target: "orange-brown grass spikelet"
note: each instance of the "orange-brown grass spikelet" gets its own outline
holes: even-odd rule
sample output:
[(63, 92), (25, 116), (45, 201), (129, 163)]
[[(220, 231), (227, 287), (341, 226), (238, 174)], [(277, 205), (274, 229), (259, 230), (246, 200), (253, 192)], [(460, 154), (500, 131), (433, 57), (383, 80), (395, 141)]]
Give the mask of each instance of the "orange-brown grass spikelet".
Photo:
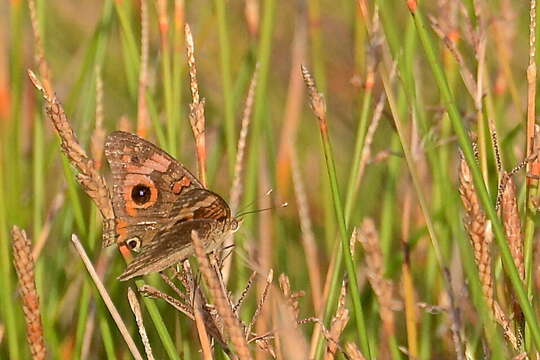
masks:
[(502, 194), (501, 203), (501, 214), (502, 220), (511, 252), (520, 276), (523, 281), (525, 278), (525, 269), (523, 253), (523, 242), (520, 218), (514, 183), (513, 182), (512, 177), (505, 173), (503, 176), (503, 180), (505, 183)]
[(36, 287), (34, 269), (35, 266), (31, 251), (31, 246), (30, 241), (27, 237), (25, 231), (20, 229), (16, 225), (11, 230), (14, 264), (19, 282), (19, 292), (26, 323), (27, 340), (30, 348), (33, 359), (46, 359), (46, 350), (44, 341), (40, 310), (39, 299)]
[(485, 215), (482, 209), (472, 181), (472, 176), (469, 168), (464, 159), (461, 157), (459, 165), (459, 191), (465, 210), (465, 227), (474, 250), (474, 258), (479, 271), (479, 275), (482, 286), (483, 293), (489, 308), (493, 310), (493, 305), (494, 301), (493, 294), (493, 290), (490, 247), (493, 235)]
[(68, 120), (64, 110), (61, 104), (52, 91), (44, 87), (33, 72), (29, 70), (28, 75), (36, 88), (41, 91), (46, 103), (46, 108), (47, 116), (53, 124), (61, 140), (61, 149), (67, 157), (70, 162), (79, 172), (76, 176), (77, 180), (82, 186), (87, 194), (96, 204), (103, 218), (103, 247), (111, 245), (114, 241), (114, 215), (111, 202), (105, 182), (95, 165), (94, 161), (88, 157), (85, 151), (81, 146)]
[(206, 186), (206, 156), (205, 133), (205, 121), (204, 108), (205, 100), (200, 98), (197, 79), (197, 73), (195, 61), (194, 46), (193, 38), (190, 27), (187, 23), (185, 26), (185, 38), (187, 53), (187, 57), (190, 80), (190, 87), (192, 95), (192, 102), (190, 105), (190, 109), (189, 118), (194, 136), (196, 147), (199, 171), (199, 179), (201, 180), (202, 184)]

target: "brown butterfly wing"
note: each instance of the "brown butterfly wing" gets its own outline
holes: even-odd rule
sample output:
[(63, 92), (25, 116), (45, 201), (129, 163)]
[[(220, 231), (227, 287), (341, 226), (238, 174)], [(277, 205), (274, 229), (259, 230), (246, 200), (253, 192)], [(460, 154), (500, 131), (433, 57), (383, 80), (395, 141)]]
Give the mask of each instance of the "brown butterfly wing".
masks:
[(134, 277), (145, 275), (149, 273), (158, 272), (186, 259), (193, 254), (193, 248), (191, 240), (191, 234), (192, 230), (196, 231), (201, 239), (209, 239), (218, 227), (218, 223), (214, 220), (208, 219), (198, 219), (189, 221), (177, 223), (170, 231), (163, 232), (159, 232), (153, 241), (142, 247), (140, 252), (131, 263), (129, 263), (125, 271), (117, 278), (123, 282)]
[(138, 237), (143, 245), (153, 239), (158, 229), (169, 221), (171, 211), (178, 199), (187, 192), (194, 189), (202, 188), (202, 184), (185, 168), (171, 156), (161, 149), (147, 141), (135, 135), (117, 130), (108, 136), (105, 145), (105, 155), (109, 163), (112, 174), (112, 199), (116, 222), (116, 242), (121, 243), (133, 237)]
[(226, 202), (218, 195), (205, 189), (192, 189), (181, 196), (173, 206), (169, 222), (159, 228), (154, 232), (149, 233), (152, 238), (144, 242), (139, 253), (119, 278), (121, 280), (127, 280), (134, 277), (160, 271), (179, 262), (184, 260), (193, 254), (191, 239), (191, 231), (195, 229), (202, 240), (207, 251), (212, 251), (219, 245), (224, 238), (223, 233), (229, 229), (230, 218), (230, 210)]

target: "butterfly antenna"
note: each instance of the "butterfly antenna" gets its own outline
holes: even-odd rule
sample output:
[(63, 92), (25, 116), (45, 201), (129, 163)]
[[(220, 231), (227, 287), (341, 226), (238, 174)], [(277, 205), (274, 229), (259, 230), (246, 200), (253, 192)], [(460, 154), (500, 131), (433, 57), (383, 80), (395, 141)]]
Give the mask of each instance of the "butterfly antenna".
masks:
[(265, 208), (248, 211), (242, 212), (236, 215), (235, 217), (237, 218), (242, 217), (248, 214), (260, 213), (261, 212), (271, 210), (277, 208), (277, 207), (282, 208), (287, 207), (289, 203), (285, 202), (277, 206), (273, 206)]
[(274, 190), (270, 188), (264, 195), (259, 196), (252, 201), (247, 204), (238, 210), (239, 212), (243, 212), (250, 208), (252, 206), (262, 197), (269, 196), (273, 191)]

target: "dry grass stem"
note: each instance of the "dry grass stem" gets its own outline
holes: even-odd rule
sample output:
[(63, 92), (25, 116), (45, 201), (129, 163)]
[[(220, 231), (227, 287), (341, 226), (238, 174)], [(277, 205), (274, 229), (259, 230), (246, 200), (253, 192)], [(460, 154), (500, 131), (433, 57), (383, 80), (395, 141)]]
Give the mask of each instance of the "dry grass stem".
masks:
[(11, 232), (14, 263), (19, 283), (19, 292), (26, 324), (26, 335), (33, 359), (46, 359), (46, 350), (44, 341), (40, 310), (39, 297), (35, 282), (34, 265), (34, 259), (31, 252), (31, 242), (27, 237), (25, 231), (20, 229), (14, 225)]
[(302, 236), (302, 244), (305, 251), (313, 303), (315, 312), (318, 315), (322, 307), (322, 285), (318, 252), (315, 237), (309, 212), (309, 207), (305, 188), (298, 162), (296, 150), (292, 146), (290, 157), (292, 169), (293, 182)]
[(104, 113), (103, 104), (103, 84), (101, 72), (101, 68), (97, 67), (95, 73), (96, 71), (96, 105), (95, 124), (95, 128), (93, 133), (91, 137), (90, 148), (90, 152), (94, 161), (95, 167), (98, 170), (100, 170), (102, 165), (103, 151), (105, 139), (105, 130), (103, 126)]
[(328, 343), (324, 360), (334, 360), (339, 344), (339, 340), (344, 329), (347, 324), (350, 317), (349, 314), (349, 310), (345, 307), (346, 301), (346, 286), (345, 282), (343, 282), (336, 312), (331, 322), (330, 329), (328, 333)]
[(53, 199), (48, 210), (46, 218), (39, 235), (36, 240), (32, 250), (32, 255), (35, 261), (37, 260), (46, 243), (53, 225), (53, 221), (64, 203), (65, 197), (63, 192), (59, 192), (61, 193), (56, 194)]
[(291, 164), (290, 159), (293, 145), (296, 139), (304, 104), (304, 97), (305, 87), (302, 76), (297, 72), (301, 65), (306, 62), (307, 44), (307, 27), (305, 10), (303, 9), (296, 13), (294, 20), (295, 24), (294, 37), (291, 43), (291, 52), (289, 76), (288, 80), (286, 100), (284, 108), (279, 148), (276, 163), (276, 186), (279, 198), (284, 199), (289, 196)]
[(379, 241), (378, 234), (372, 219), (366, 218), (363, 222), (360, 231), (354, 231), (353, 235), (363, 246), (365, 253), (365, 259), (367, 270), (367, 276), (373, 290), (377, 297), (380, 307), (379, 313), (383, 324), (385, 334), (391, 336), (395, 334), (394, 314), (392, 309), (394, 304), (393, 295), (393, 286), (392, 282), (384, 278), (384, 265), (382, 252)]
[(257, 323), (258, 318), (261, 313), (268, 296), (270, 287), (272, 283), (273, 279), (273, 271), (274, 270), (270, 269), (266, 278), (266, 284), (263, 290), (256, 309), (254, 314), (251, 319), (250, 323), (246, 329), (246, 338), (250, 338), (252, 326)]
[[(242, 174), (244, 162), (245, 151), (247, 143), (247, 138), (255, 96), (255, 92), (257, 84), (257, 77), (259, 66), (258, 63), (252, 76), (243, 112), (241, 123), (241, 127), (237, 146), (234, 170), (233, 181), (231, 186), (229, 199), (231, 212), (235, 214), (238, 209), (243, 186), (242, 185)], [(225, 258), (222, 272), (223, 274), (224, 282), (227, 283), (230, 275), (232, 260), (232, 256)], [(233, 234), (228, 234), (223, 243), (223, 247), (227, 248), (233, 245)]]
[(257, 84), (257, 77), (259, 65), (257, 64), (250, 83), (241, 121), (241, 128), (238, 141), (235, 161), (233, 181), (232, 184), (229, 197), (230, 201), (230, 206), (232, 213), (236, 213), (240, 201), (240, 197), (242, 190), (242, 174), (247, 138), (255, 96), (255, 92)]
[(537, 71), (535, 58), (536, 56), (536, 0), (529, 0), (530, 7), (529, 40), (529, 63), (527, 69), (527, 81), (528, 85), (527, 100), (527, 110), (526, 143), (526, 158), (530, 157), (533, 153), (535, 148), (535, 123), (536, 85)]
[(111, 201), (104, 180), (95, 166), (95, 163), (89, 158), (84, 150), (80, 145), (73, 131), (62, 106), (54, 94), (46, 89), (41, 83), (33, 72), (29, 70), (28, 74), (34, 85), (40, 91), (41, 91), (46, 102), (46, 111), (49, 118), (55, 126), (57, 132), (61, 139), (61, 148), (68, 158), (70, 162), (79, 172), (76, 177), (88, 195), (96, 204), (103, 218), (103, 246), (110, 246), (114, 241), (115, 236), (114, 229), (114, 215)]
[(148, 360), (153, 360), (154, 358), (152, 350), (144, 324), (141, 310), (139, 302), (135, 293), (129, 286), (128, 289), (128, 300), (132, 311), (135, 317), (137, 325), (145, 351)]
[(219, 281), (209, 262), (207, 255), (201, 240), (196, 232), (192, 231), (191, 236), (197, 258), (199, 263), (199, 267), (215, 302), (217, 310), (224, 323), (225, 327), (228, 331), (235, 350), (240, 360), (248, 359), (252, 358), (248, 348), (247, 343), (238, 318), (234, 315), (230, 302), (223, 291)]
[(39, 32), (39, 25), (37, 19), (36, 9), (36, 5), (35, 0), (28, 1), (28, 3), (32, 28), (33, 33), (35, 42), (35, 60), (38, 67), (39, 73), (43, 80), (43, 86), (47, 94), (52, 94), (53, 90), (51, 80), (51, 73), (49, 67), (45, 58), (45, 55), (42, 38)]
[(449, 51), (454, 57), (459, 66), (459, 70), (464, 83), (467, 90), (473, 99), (476, 99), (477, 91), (477, 86), (476, 82), (472, 73), (467, 66), (458, 48), (457, 48), (455, 40), (450, 36), (445, 33), (439, 23), (434, 17), (430, 17), (431, 26), (436, 35), (441, 39), (446, 47)]
[(149, 39), (148, 8), (147, 0), (141, 0), (140, 4), (141, 8), (141, 53), (139, 75), (138, 100), (137, 121), (137, 134), (143, 138), (147, 137), (149, 124), (149, 118), (146, 100), (146, 92), (148, 84), (148, 65)]
[(204, 312), (203, 308), (202, 297), (199, 291), (196, 291), (193, 302), (193, 310), (195, 322), (200, 342), (204, 360), (213, 360), (212, 351), (209, 337), (206, 329), (204, 317)]
[(192, 95), (192, 102), (190, 105), (190, 109), (189, 118), (195, 140), (198, 162), (199, 178), (202, 184), (206, 186), (206, 155), (205, 132), (204, 99), (201, 100), (199, 93), (197, 78), (197, 72), (195, 63), (194, 46), (193, 38), (190, 27), (187, 23), (185, 26), (185, 37), (187, 53), (187, 57), (190, 80), (190, 87)]
[(161, 299), (165, 301), (174, 308), (185, 315), (192, 320), (195, 320), (192, 309), (184, 304), (179, 300), (149, 285), (144, 285), (138, 290), (143, 296), (157, 299)]
[(354, 343), (347, 343), (345, 346), (345, 352), (349, 358), (351, 360), (365, 360), (365, 358), (358, 348)]
[(251, 275), (237, 302), (234, 306), (233, 308), (233, 312), (238, 315), (238, 312), (241, 306), (246, 298), (249, 291), (253, 285), (258, 272), (254, 271)]
[(143, 358), (136, 346), (125, 324), (98, 275), (77, 236), (73, 234), (71, 239), (74, 245), (97, 289), (118, 328), (132, 355), (136, 360), (142, 360)]

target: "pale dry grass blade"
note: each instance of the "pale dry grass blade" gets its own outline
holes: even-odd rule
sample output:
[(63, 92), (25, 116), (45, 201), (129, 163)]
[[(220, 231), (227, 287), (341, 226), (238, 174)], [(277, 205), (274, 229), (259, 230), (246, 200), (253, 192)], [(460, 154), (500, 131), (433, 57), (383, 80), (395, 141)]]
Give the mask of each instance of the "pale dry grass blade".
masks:
[[(235, 162), (233, 180), (230, 191), (229, 202), (231, 211), (234, 215), (239, 207), (241, 193), (243, 188), (242, 181), (242, 176), (247, 139), (254, 101), (257, 82), (257, 77), (259, 66), (257, 64), (251, 80), (244, 108), (241, 123), (241, 127), (237, 147)], [(232, 256), (228, 256), (224, 261), (222, 273), (225, 284), (228, 282), (230, 275), (232, 260)], [(233, 245), (233, 234), (228, 234), (224, 240), (223, 247), (227, 248)]]
[(203, 355), (203, 360), (211, 360), (213, 359), (211, 346), (210, 341), (205, 324), (204, 317), (204, 313), (202, 299), (201, 295), (199, 291), (195, 291), (193, 303), (193, 309), (194, 317)]
[(90, 141), (90, 152), (94, 161), (97, 170), (101, 169), (103, 156), (103, 152), (105, 139), (105, 130), (103, 126), (104, 115), (103, 94), (103, 83), (101, 69), (102, 68), (96, 67), (96, 105), (95, 124), (95, 128)]
[(143, 358), (136, 346), (125, 324), (103, 284), (98, 275), (77, 236), (73, 234), (71, 239), (88, 272), (105, 304), (117, 326), (133, 357), (138, 360), (142, 360)]
[(152, 350), (144, 324), (140, 304), (134, 291), (128, 286), (128, 300), (132, 311), (135, 317), (140, 336), (141, 336), (141, 340), (144, 346), (145, 352), (148, 360), (154, 360), (154, 358)]
[(146, 100), (146, 95), (148, 84), (148, 63), (149, 41), (148, 5), (147, 0), (140, 0), (141, 30), (141, 53), (139, 75), (138, 98), (137, 121), (137, 134), (141, 137), (145, 138), (148, 134), (149, 120), (148, 110)]
[(322, 285), (318, 251), (309, 211), (308, 201), (303, 179), (298, 162), (296, 150), (292, 147), (290, 156), (294, 188), (302, 236), (301, 237), (303, 246), (305, 251), (312, 297), (315, 313), (318, 315), (322, 308)]
[(34, 259), (31, 252), (31, 242), (27, 237), (25, 231), (20, 229), (16, 226), (13, 226), (11, 233), (12, 238), (13, 260), (19, 283), (19, 292), (26, 324), (26, 335), (33, 359), (37, 360), (46, 359), (46, 352), (40, 309), (39, 297), (36, 286), (34, 268), (35, 268)]
[(59, 192), (53, 199), (47, 213), (46, 219), (44, 223), (40, 233), (36, 240), (32, 250), (32, 255), (35, 261), (37, 260), (47, 241), (49, 237), (50, 232), (53, 225), (53, 221), (56, 216), (64, 203), (65, 197), (63, 192)]

